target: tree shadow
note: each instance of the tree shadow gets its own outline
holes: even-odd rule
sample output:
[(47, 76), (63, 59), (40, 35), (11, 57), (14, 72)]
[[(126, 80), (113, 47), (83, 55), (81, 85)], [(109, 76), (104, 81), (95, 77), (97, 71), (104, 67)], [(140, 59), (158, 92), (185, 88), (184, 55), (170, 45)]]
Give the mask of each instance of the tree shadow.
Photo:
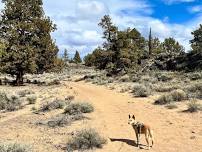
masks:
[[(128, 144), (128, 145), (138, 147), (137, 143), (133, 140), (127, 139), (120, 139), (110, 138), (110, 141), (113, 142), (122, 142)], [(147, 145), (139, 144), (140, 148), (141, 149), (145, 149), (141, 146), (145, 146)]]

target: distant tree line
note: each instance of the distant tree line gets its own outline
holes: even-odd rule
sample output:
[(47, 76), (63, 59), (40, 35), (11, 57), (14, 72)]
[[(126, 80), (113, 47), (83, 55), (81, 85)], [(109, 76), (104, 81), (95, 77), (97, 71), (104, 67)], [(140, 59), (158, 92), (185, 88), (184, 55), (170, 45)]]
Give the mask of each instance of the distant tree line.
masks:
[[(170, 37), (165, 39), (162, 43), (157, 37), (153, 38), (151, 28), (150, 31), (148, 40), (144, 38), (138, 30), (134, 28), (133, 29), (129, 28), (123, 31), (119, 30), (117, 26), (113, 24), (113, 23), (109, 15), (105, 15), (101, 20), (102, 21), (98, 24), (103, 30), (103, 37), (105, 40), (104, 44), (100, 47), (96, 48), (92, 53), (87, 55), (84, 59), (85, 65), (89, 66), (93, 66), (99, 69), (104, 69), (108, 70), (108, 72), (112, 73), (116, 73), (123, 70), (127, 71), (130, 69), (135, 69), (135, 70), (139, 69), (143, 60), (148, 59), (154, 59), (162, 55), (162, 56), (171, 60), (176, 58), (182, 55), (186, 54), (184, 47), (177, 42), (174, 38)], [(192, 33), (195, 39), (191, 40), (192, 48), (192, 52), (202, 52), (202, 27), (200, 24), (200, 28)]]
[(82, 63), (82, 60), (78, 51), (76, 51), (74, 57), (70, 59), (70, 57), (69, 57), (67, 49), (64, 49), (64, 52), (62, 58), (65, 63), (70, 62), (68, 63), (73, 63), (78, 64)]

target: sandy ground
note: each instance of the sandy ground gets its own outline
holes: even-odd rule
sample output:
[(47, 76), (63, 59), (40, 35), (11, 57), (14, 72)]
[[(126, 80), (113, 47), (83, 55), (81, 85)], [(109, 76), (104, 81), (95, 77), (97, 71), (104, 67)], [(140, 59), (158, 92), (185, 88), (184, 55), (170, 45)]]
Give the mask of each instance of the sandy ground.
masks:
[(181, 112), (186, 108), (184, 104), (175, 110), (169, 110), (162, 106), (157, 106), (152, 104), (155, 97), (145, 98), (133, 98), (132, 95), (125, 93), (118, 93), (108, 89), (103, 86), (97, 86), (89, 83), (79, 82), (63, 82), (66, 83), (58, 87), (45, 88), (32, 87), (32, 90), (37, 92), (41, 97), (38, 101), (36, 106), (39, 106), (43, 102), (45, 97), (49, 97), (51, 95), (57, 96), (59, 98), (63, 98), (68, 95), (74, 95), (78, 101), (86, 101), (92, 103), (95, 108), (95, 112), (87, 115), (90, 119), (76, 122), (69, 126), (61, 128), (50, 128), (46, 126), (37, 126), (35, 123), (40, 120), (44, 120), (62, 112), (59, 110), (52, 111), (41, 115), (33, 114), (31, 110), (32, 106), (27, 106), (23, 109), (15, 112), (7, 113), (0, 113), (0, 139), (4, 141), (15, 141), (29, 144), (33, 146), (34, 151), (39, 152), (62, 152), (72, 131), (83, 128), (94, 128), (100, 132), (109, 142), (101, 149), (94, 150), (98, 152), (123, 152), (146, 151), (144, 135), (141, 138), (142, 149), (137, 148), (135, 145), (135, 135), (131, 126), (127, 124), (128, 118), (128, 114), (134, 114), (138, 120), (151, 125), (154, 131), (155, 142), (153, 148), (149, 151), (154, 152), (202, 152), (202, 116), (201, 112), (193, 114)]

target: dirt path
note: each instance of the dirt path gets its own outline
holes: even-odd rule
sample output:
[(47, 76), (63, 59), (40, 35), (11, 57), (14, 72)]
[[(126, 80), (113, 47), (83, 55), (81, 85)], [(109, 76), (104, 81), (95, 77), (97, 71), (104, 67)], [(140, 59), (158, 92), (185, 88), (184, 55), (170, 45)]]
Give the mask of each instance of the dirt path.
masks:
[[(155, 140), (154, 147), (149, 151), (154, 152), (202, 152), (202, 113), (190, 114), (181, 112), (182, 107), (181, 106), (176, 110), (169, 110), (161, 106), (152, 105), (153, 97), (147, 98), (134, 98), (129, 94), (118, 93), (108, 89), (103, 86), (97, 86), (89, 83), (79, 82), (64, 82), (65, 84), (48, 88), (44, 87), (42, 91), (40, 87), (27, 86), (26, 89), (28, 88), (38, 90), (39, 96), (41, 96), (36, 105), (27, 106), (21, 110), (9, 113), (0, 113), (0, 141), (2, 140), (14, 142), (20, 142), (32, 145), (35, 152), (61, 152), (65, 151), (61, 147), (65, 146), (69, 136), (72, 131), (87, 127), (91, 127), (97, 130), (108, 139), (108, 144), (101, 149), (95, 150), (98, 152), (123, 152), (146, 151), (143, 149), (139, 149), (136, 147), (134, 142), (135, 136), (134, 132), (131, 126), (127, 124), (128, 120), (128, 114), (135, 114), (138, 120), (149, 124), (153, 127)], [(39, 106), (51, 96), (57, 97), (63, 99), (68, 95), (74, 95), (77, 100), (91, 102), (95, 108), (95, 112), (88, 115), (91, 120), (78, 121), (72, 124), (73, 125), (59, 128), (52, 128), (45, 126), (37, 126), (36, 123), (41, 120), (46, 120), (58, 114), (63, 112), (63, 110), (47, 112), (42, 115), (33, 114), (31, 110), (32, 106)], [(141, 144), (145, 145), (145, 141), (144, 136), (141, 137)], [(145, 146), (141, 148), (146, 148)]]
[[(69, 84), (74, 87), (73, 88), (78, 94), (78, 99), (84, 100), (92, 103), (96, 110), (92, 115), (92, 119), (86, 127), (91, 127), (95, 128), (101, 132), (108, 140), (108, 144), (102, 149), (96, 151), (105, 152), (132, 152), (141, 150), (136, 147), (134, 142), (135, 136), (133, 131), (131, 127), (127, 124), (128, 114), (135, 114), (138, 120), (149, 124), (153, 127), (155, 139), (155, 143), (151, 151), (160, 152), (202, 152), (202, 117), (201, 113), (193, 114), (189, 114), (178, 111), (170, 110), (160, 106), (152, 105), (153, 100), (148, 98), (142, 99), (134, 98), (127, 94), (120, 94), (102, 87), (89, 84), (82, 82), (78, 83), (73, 83)], [(146, 141), (142, 135), (141, 142), (144, 145)], [(143, 145), (142, 148), (145, 148)]]

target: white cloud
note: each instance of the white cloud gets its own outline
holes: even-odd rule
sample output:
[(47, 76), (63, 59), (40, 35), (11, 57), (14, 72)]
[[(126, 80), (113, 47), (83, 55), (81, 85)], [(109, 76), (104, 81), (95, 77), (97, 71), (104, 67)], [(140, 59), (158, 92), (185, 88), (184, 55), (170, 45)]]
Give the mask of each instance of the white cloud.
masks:
[[(169, 18), (165, 18), (164, 20), (160, 20), (152, 17), (150, 17), (153, 11), (152, 5), (148, 3), (148, 0), (92, 0), (60, 0), (56, 1), (52, 0), (44, 0), (44, 7), (46, 15), (51, 17), (51, 18), (57, 25), (57, 30), (52, 35), (60, 49), (60, 54), (65, 48), (69, 50), (69, 54), (73, 55), (76, 50), (80, 51), (82, 56), (86, 55), (87, 53), (103, 43), (102, 34), (102, 30), (98, 27), (98, 23), (102, 17), (106, 14), (110, 14), (115, 24), (118, 25), (119, 29), (124, 29), (128, 27), (136, 28), (146, 37), (148, 37), (149, 29), (152, 26), (153, 35), (160, 38), (162, 40), (167, 37), (173, 37), (183, 44), (187, 50), (190, 49), (189, 41), (192, 37), (191, 35), (191, 31), (196, 28), (202, 19), (202, 15), (194, 19), (189, 22), (182, 24), (173, 24), (169, 23)], [(183, 2), (194, 1), (192, 0), (165, 0), (170, 3), (179, 2)]]
[(171, 4), (178, 3), (189, 2), (193, 2), (197, 0), (163, 0), (165, 3), (170, 5)]
[(4, 7), (3, 3), (0, 2), (0, 9), (1, 11)]
[(202, 12), (202, 5), (198, 5), (196, 6), (190, 7), (189, 10), (191, 13), (197, 13)]

